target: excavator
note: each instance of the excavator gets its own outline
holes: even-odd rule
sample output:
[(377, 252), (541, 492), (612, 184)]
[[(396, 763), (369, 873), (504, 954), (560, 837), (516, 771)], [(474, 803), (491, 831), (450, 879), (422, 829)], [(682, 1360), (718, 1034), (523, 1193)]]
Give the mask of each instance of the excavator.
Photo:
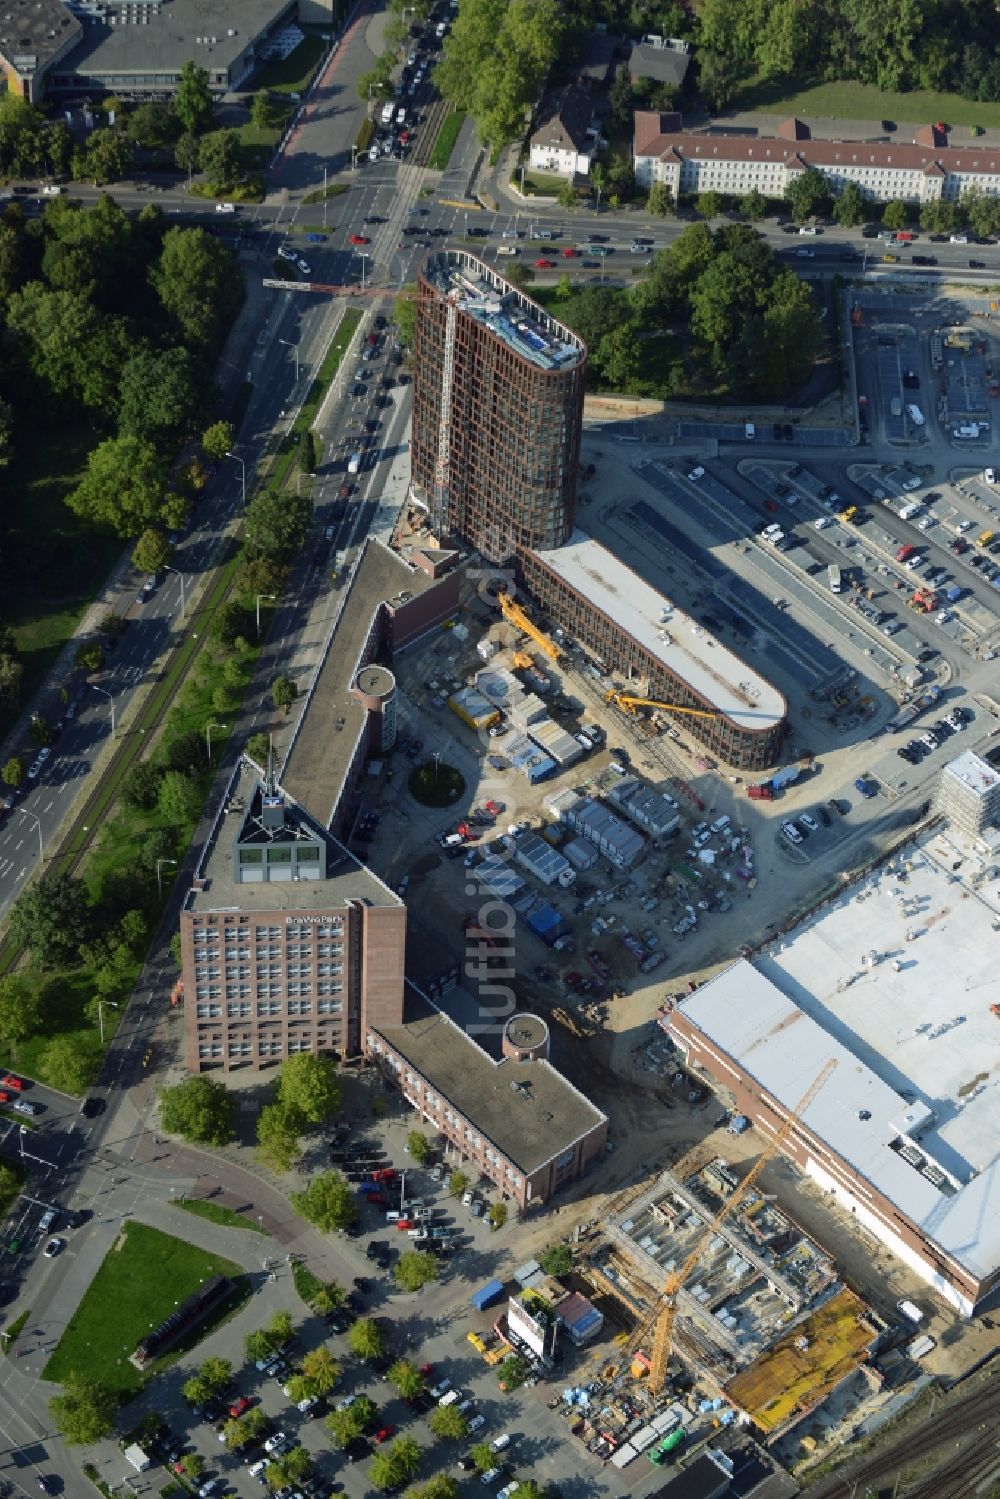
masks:
[(635, 715), (640, 708), (646, 707), (691, 716), (706, 718), (714, 718), (718, 716), (717, 711), (682, 706), (662, 701), (635, 696), (615, 690), (611, 690), (605, 693), (605, 701), (613, 704), (629, 715)]
[(678, 1269), (670, 1272), (649, 1315), (632, 1332), (622, 1353), (632, 1358), (653, 1335), (647, 1382), (651, 1392), (658, 1396), (666, 1384), (679, 1291), (700, 1260), (706, 1247), (716, 1235), (720, 1227), (746, 1197), (766, 1166), (779, 1150), (803, 1114), (829, 1079), (838, 1064), (836, 1057), (829, 1059), (792, 1111), (788, 1113), (779, 1129), (775, 1132), (752, 1168), (708, 1224), (690, 1253)]

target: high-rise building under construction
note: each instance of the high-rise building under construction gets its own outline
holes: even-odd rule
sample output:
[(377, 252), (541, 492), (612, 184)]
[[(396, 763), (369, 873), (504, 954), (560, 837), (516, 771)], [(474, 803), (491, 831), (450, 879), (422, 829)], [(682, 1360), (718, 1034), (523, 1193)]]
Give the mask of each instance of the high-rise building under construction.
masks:
[(528, 548), (553, 548), (563, 543), (573, 530), (587, 355), (585, 343), (480, 259), (461, 249), (429, 254), (419, 273), (414, 351), (414, 391), (411, 459), (414, 497), (426, 504), (437, 534), (461, 536), (492, 562), (504, 562)]

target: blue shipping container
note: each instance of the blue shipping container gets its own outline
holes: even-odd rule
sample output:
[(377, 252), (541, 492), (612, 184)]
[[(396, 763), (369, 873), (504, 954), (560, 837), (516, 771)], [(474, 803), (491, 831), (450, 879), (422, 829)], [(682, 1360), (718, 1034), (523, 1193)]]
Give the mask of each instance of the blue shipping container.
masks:
[(471, 1295), (471, 1303), (476, 1309), (482, 1311), (502, 1297), (503, 1293), (503, 1282), (493, 1279)]

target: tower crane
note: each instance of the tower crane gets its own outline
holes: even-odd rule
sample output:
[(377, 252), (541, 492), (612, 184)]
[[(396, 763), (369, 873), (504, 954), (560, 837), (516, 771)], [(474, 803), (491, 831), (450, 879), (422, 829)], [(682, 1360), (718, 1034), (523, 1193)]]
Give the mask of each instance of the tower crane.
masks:
[(501, 612), (506, 619), (514, 624), (538, 644), (545, 653), (554, 661), (558, 661), (564, 654), (556, 642), (537, 626), (533, 622), (523, 608), (507, 592), (499, 592), (498, 601)]
[(643, 706), (696, 717), (713, 718), (719, 716), (716, 711), (682, 706), (662, 701), (635, 696), (611, 689), (605, 695), (605, 701), (613, 704), (629, 715), (634, 714)]
[(747, 1195), (765, 1167), (780, 1148), (796, 1123), (818, 1094), (838, 1065), (836, 1058), (830, 1058), (799, 1101), (772, 1137), (747, 1175), (710, 1221), (690, 1253), (678, 1269), (670, 1272), (659, 1294), (659, 1299), (648, 1315), (632, 1333), (624, 1351), (630, 1357), (653, 1331), (648, 1384), (651, 1393), (660, 1394), (666, 1382), (677, 1303), (678, 1292), (701, 1258), (705, 1248), (723, 1223)]

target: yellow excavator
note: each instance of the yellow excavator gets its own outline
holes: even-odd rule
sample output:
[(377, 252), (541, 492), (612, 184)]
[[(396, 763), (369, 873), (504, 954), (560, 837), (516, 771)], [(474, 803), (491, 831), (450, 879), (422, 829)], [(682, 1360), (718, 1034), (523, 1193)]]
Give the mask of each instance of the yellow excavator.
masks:
[(705, 718), (713, 718), (719, 716), (716, 711), (682, 706), (662, 701), (635, 696), (611, 689), (605, 695), (605, 701), (613, 704), (627, 714), (634, 715), (641, 708), (661, 709), (667, 712)]
[(625, 1354), (631, 1358), (652, 1335), (652, 1345), (649, 1360), (648, 1387), (653, 1394), (661, 1393), (666, 1383), (679, 1290), (697, 1265), (706, 1247), (715, 1236), (719, 1228), (745, 1198), (765, 1167), (777, 1152), (838, 1065), (837, 1058), (830, 1058), (796, 1106), (770, 1140), (751, 1170), (707, 1225), (691, 1252), (679, 1268), (669, 1274), (660, 1292), (659, 1299), (650, 1313), (634, 1330), (625, 1346)]

